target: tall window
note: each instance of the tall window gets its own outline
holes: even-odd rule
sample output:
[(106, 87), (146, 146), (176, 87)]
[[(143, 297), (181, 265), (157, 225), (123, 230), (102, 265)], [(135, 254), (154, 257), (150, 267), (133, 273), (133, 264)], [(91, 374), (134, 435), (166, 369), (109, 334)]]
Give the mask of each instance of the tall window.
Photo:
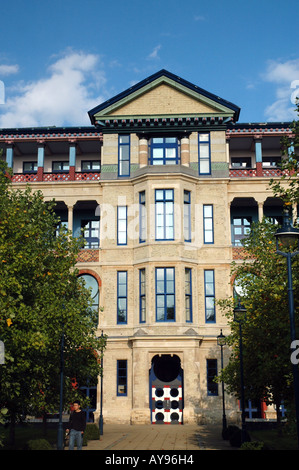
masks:
[(119, 135), (118, 161), (118, 175), (121, 176), (130, 176), (130, 136), (128, 135)]
[(205, 270), (204, 272), (204, 276), (205, 298), (205, 314), (206, 322), (215, 322), (216, 318), (215, 317), (215, 289), (214, 274), (214, 270)]
[(146, 238), (146, 206), (145, 191), (143, 191), (139, 193), (139, 242), (141, 243), (145, 242)]
[(251, 221), (251, 217), (233, 217), (233, 225), (232, 230), (233, 242), (234, 246), (242, 246), (242, 244), (241, 240), (247, 236), (250, 232)]
[(218, 385), (214, 380), (214, 379), (217, 375), (217, 360), (215, 359), (207, 359), (207, 394), (211, 396), (217, 396), (218, 394)]
[(117, 323), (120, 324), (126, 324), (127, 322), (127, 272), (125, 271), (121, 271), (117, 272)]
[(86, 249), (94, 249), (99, 248), (99, 234), (100, 224), (99, 220), (82, 220), (81, 225), (83, 233), (84, 238), (86, 243), (85, 246)]
[(214, 242), (214, 238), (213, 217), (213, 205), (204, 205), (203, 208), (203, 214), (204, 234), (204, 243), (207, 244), (213, 244)]
[(175, 321), (175, 273), (174, 268), (156, 268), (156, 322), (167, 321)]
[(199, 136), (199, 174), (205, 175), (206, 174), (211, 174), (211, 166), (210, 145), (210, 134), (208, 133), (200, 133)]
[(191, 268), (185, 268), (185, 314), (186, 322), (192, 322), (192, 272)]
[(120, 245), (126, 245), (127, 243), (127, 207), (125, 206), (118, 206), (117, 209), (117, 244)]
[(127, 360), (117, 360), (117, 396), (127, 396)]
[(90, 290), (92, 301), (91, 309), (92, 309), (95, 315), (95, 321), (98, 322), (99, 302), (99, 287), (98, 282), (95, 277), (89, 274), (83, 274), (79, 276), (84, 282), (86, 288)]
[(155, 165), (159, 165), (178, 164), (180, 160), (180, 149), (179, 140), (175, 137), (153, 137), (150, 142), (150, 164)]
[(190, 191), (184, 190), (184, 208), (183, 221), (184, 227), (183, 225), (184, 236), (184, 240), (188, 242), (192, 241), (191, 240), (191, 195)]
[(145, 269), (143, 268), (139, 270), (139, 288), (140, 296), (139, 301), (140, 319), (140, 323), (144, 323), (146, 320), (146, 286)]
[(174, 240), (174, 193), (173, 189), (166, 189), (164, 190), (156, 190), (155, 193), (156, 224), (156, 240)]

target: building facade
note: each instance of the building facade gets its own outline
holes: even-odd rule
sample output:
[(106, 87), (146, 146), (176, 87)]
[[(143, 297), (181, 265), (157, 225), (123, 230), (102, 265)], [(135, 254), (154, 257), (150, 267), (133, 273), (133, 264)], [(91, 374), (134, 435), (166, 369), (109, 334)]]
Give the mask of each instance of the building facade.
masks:
[[(240, 108), (164, 70), (162, 70), (88, 112), (92, 123), (89, 127), (0, 129), (0, 146), (4, 158), (13, 170), (13, 185), (21, 189), (28, 183), (34, 188), (42, 190), (46, 200), (56, 199), (56, 210), (61, 220), (76, 236), (83, 232), (86, 243), (78, 258), (78, 269), (91, 289), (95, 307), (99, 312), (98, 335), (103, 331), (108, 337), (103, 364), (103, 422), (136, 423), (189, 423), (222, 420), (221, 387), (212, 381), (221, 368), (217, 335), (229, 332), (225, 318), (215, 304), (215, 299), (226, 298), (234, 293), (229, 271), (232, 260), (242, 260), (241, 240), (249, 232), (251, 223), (265, 216), (280, 222), (283, 206), (269, 192), (269, 178), (280, 177), (281, 136), (291, 136), (290, 123), (238, 124)], [(235, 399), (226, 396), (227, 416), (237, 418), (240, 406)], [(259, 404), (256, 408), (248, 403), (248, 417), (270, 417), (267, 409)], [(94, 396), (94, 419), (98, 419), (100, 411), (100, 386)]]

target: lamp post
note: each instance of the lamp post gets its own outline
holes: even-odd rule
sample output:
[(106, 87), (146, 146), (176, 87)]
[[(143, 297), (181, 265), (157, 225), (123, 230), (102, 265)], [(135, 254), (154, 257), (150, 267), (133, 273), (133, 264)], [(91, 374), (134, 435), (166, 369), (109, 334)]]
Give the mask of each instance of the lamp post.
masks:
[[(222, 379), (222, 398), (223, 416), (222, 421), (223, 425), (222, 434), (223, 435), (227, 428), (227, 424), (225, 410), (225, 405), (224, 386), (224, 382)], [(223, 371), (223, 347), (225, 346), (226, 342), (226, 338), (223, 334), (221, 329), (220, 335), (217, 336), (217, 343), (219, 347), (220, 345), (221, 351), (221, 368)]]
[(63, 331), (61, 336), (60, 355), (60, 399), (59, 416), (59, 420), (57, 438), (57, 450), (63, 450), (63, 426), (62, 422), (63, 400), (63, 383), (64, 377), (63, 379), (64, 369), (64, 333)]
[[(100, 408), (99, 427), (100, 435), (103, 435), (103, 413), (102, 415), (103, 407), (103, 345), (102, 343), (101, 350), (101, 377), (100, 386), (101, 390), (100, 395)], [(103, 331), (102, 329), (101, 335), (102, 341), (103, 339)]]
[[(275, 235), (276, 239), (276, 253), (283, 256), (287, 259), (288, 294), (289, 313), (291, 336), (291, 343), (296, 340), (295, 316), (294, 307), (294, 298), (292, 276), (292, 258), (299, 254), (299, 230), (293, 227), (290, 214), (287, 210), (284, 210), (283, 221), (282, 227), (276, 231)], [(293, 364), (293, 370), (294, 390), (295, 398), (296, 418), (297, 430), (298, 448), (299, 446), (299, 376), (297, 364)], [(285, 247), (287, 251), (280, 251), (279, 246)]]
[(241, 393), (241, 418), (242, 422), (241, 435), (241, 442), (244, 443), (246, 439), (246, 434), (245, 411), (244, 381), (243, 362), (243, 357), (242, 334), (242, 323), (246, 316), (246, 310), (241, 304), (239, 299), (238, 305), (234, 309), (234, 319), (239, 325), (239, 341), (240, 363), (240, 371)]

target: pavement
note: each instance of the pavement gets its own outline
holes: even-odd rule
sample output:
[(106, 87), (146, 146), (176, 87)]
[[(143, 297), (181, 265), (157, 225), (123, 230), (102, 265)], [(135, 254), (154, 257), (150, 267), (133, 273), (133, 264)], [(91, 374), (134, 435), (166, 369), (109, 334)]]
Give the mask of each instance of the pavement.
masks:
[(166, 451), (187, 451), (210, 450), (238, 450), (235, 448), (231, 447), (228, 441), (224, 441), (221, 436), (221, 426), (215, 425), (193, 425), (189, 424), (179, 425), (156, 425), (158, 424), (138, 425), (104, 424), (103, 429), (103, 435), (101, 435), (99, 440), (92, 440), (88, 441), (88, 445), (83, 447), (83, 450), (122, 451), (132, 450), (137, 451), (155, 451), (159, 450)]

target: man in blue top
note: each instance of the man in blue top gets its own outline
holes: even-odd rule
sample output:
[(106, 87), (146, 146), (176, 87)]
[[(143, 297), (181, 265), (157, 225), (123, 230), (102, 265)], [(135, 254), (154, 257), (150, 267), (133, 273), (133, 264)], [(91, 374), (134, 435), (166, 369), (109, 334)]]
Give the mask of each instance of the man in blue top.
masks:
[(82, 451), (83, 436), (86, 426), (86, 416), (85, 412), (80, 409), (80, 401), (75, 401), (73, 405), (75, 409), (71, 413), (69, 421), (69, 426), (66, 432), (70, 432), (69, 450), (74, 450), (75, 441), (77, 444), (77, 449)]

